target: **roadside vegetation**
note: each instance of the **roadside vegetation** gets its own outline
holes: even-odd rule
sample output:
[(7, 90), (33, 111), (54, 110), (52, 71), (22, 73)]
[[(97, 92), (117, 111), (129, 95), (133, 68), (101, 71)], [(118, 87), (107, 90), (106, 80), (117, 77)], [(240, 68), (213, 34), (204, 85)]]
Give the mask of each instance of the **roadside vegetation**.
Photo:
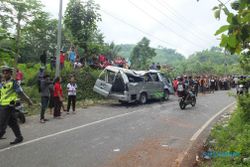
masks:
[[(233, 167), (242, 166), (250, 166), (250, 101), (250, 95), (248, 92), (247, 94), (238, 96), (237, 99), (237, 105), (235, 110), (228, 121), (220, 123), (221, 124), (215, 126), (211, 132), (210, 138), (214, 142), (210, 146), (209, 150), (216, 152), (233, 152), (238, 154), (234, 156), (217, 156), (213, 157), (209, 162), (202, 163), (201, 167), (202, 166), (213, 166), (217, 167), (226, 166), (235, 166)], [(249, 27), (250, 19), (250, 9), (249, 0), (238, 0), (231, 2), (231, 9), (229, 9), (222, 3), (221, 3), (213, 9), (216, 18), (219, 19), (222, 12), (227, 16), (228, 25), (225, 25), (219, 28), (215, 35), (221, 34), (221, 41), (220, 46), (225, 48), (229, 53), (234, 54), (236, 53), (239, 54), (239, 60), (242, 70), (249, 74), (250, 68), (250, 31)]]
[(245, 166), (250, 166), (250, 148), (249, 150), (250, 142), (250, 114), (249, 110), (250, 106), (250, 95), (248, 94), (237, 98), (237, 107), (234, 112), (231, 116), (229, 120), (223, 121), (213, 127), (211, 133), (207, 142), (208, 146), (206, 152), (207, 154), (209, 150), (212, 153), (221, 153), (221, 155), (217, 155), (215, 154), (210, 156), (211, 160), (203, 162), (200, 166), (212, 166), (216, 167), (227, 166), (232, 166), (236, 167)]

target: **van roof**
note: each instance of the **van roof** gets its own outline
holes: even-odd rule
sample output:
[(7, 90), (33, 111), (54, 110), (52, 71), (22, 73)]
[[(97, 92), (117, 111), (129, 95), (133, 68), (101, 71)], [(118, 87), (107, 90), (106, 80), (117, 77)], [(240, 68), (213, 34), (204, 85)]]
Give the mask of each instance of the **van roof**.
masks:
[(127, 74), (130, 74), (136, 76), (141, 76), (140, 72), (139, 74), (138, 71), (134, 70), (127, 69), (119, 67), (113, 66), (108, 66), (104, 69), (112, 71), (118, 73), (116, 72), (122, 71)]
[(127, 74), (129, 74), (137, 76), (142, 76), (149, 72), (151, 72), (156, 73), (160, 71), (155, 70), (148, 70), (150, 71), (143, 70), (139, 70), (141, 71), (127, 69), (119, 67), (113, 66), (107, 66), (105, 69), (115, 72), (119, 72), (120, 70)]

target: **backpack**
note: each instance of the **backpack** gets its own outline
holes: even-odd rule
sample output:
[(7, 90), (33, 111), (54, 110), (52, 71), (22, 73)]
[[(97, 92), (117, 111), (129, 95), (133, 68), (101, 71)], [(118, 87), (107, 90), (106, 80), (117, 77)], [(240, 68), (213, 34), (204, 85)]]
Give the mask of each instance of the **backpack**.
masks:
[(185, 90), (184, 89), (182, 82), (178, 82), (177, 89), (177, 91), (181, 92)]

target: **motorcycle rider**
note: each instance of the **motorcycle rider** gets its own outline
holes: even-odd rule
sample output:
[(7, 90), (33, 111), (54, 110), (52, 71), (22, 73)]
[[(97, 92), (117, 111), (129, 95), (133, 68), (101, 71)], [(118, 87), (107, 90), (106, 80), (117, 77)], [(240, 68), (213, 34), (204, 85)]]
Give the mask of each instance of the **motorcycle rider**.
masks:
[[(241, 93), (240, 90), (241, 89), (242, 89), (242, 93), (248, 93), (249, 86), (249, 82), (247, 80), (246, 76), (241, 76), (239, 82), (238, 80), (237, 90), (237, 94)], [(240, 86), (241, 85), (244, 87), (240, 88)]]
[(197, 76), (196, 79), (193, 80), (194, 93), (197, 98), (198, 95), (199, 83), (199, 79)]
[(178, 80), (177, 85), (177, 95), (180, 97), (184, 96), (185, 84), (184, 86), (183, 78), (180, 76), (178, 76), (177, 79)]
[(0, 89), (0, 139), (4, 139), (1, 137), (3, 137), (6, 131), (7, 125), (9, 125), (14, 133), (16, 137), (16, 139), (12, 142), (9, 143), (11, 144), (17, 144), (23, 141), (23, 137), (20, 130), (16, 116), (15, 111), (15, 104), (19, 95), (31, 105), (32, 105), (32, 101), (30, 99), (23, 91), (20, 85), (12, 78), (13, 68), (12, 68), (8, 66), (4, 66), (2, 67), (2, 71), (3, 77), (2, 86)]

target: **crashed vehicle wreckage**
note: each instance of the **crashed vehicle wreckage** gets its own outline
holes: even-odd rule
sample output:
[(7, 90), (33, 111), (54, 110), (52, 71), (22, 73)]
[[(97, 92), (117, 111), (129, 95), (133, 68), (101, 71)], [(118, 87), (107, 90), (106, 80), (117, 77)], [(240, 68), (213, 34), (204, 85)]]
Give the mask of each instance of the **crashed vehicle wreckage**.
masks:
[(139, 102), (144, 105), (148, 100), (153, 99), (162, 99), (167, 100), (169, 99), (169, 95), (174, 93), (172, 85), (170, 80), (158, 71), (154, 70), (146, 71), (138, 71), (121, 68), (112, 66), (107, 66), (101, 73), (95, 84), (93, 90), (99, 94), (105, 97), (119, 100), (122, 103), (126, 103)]

